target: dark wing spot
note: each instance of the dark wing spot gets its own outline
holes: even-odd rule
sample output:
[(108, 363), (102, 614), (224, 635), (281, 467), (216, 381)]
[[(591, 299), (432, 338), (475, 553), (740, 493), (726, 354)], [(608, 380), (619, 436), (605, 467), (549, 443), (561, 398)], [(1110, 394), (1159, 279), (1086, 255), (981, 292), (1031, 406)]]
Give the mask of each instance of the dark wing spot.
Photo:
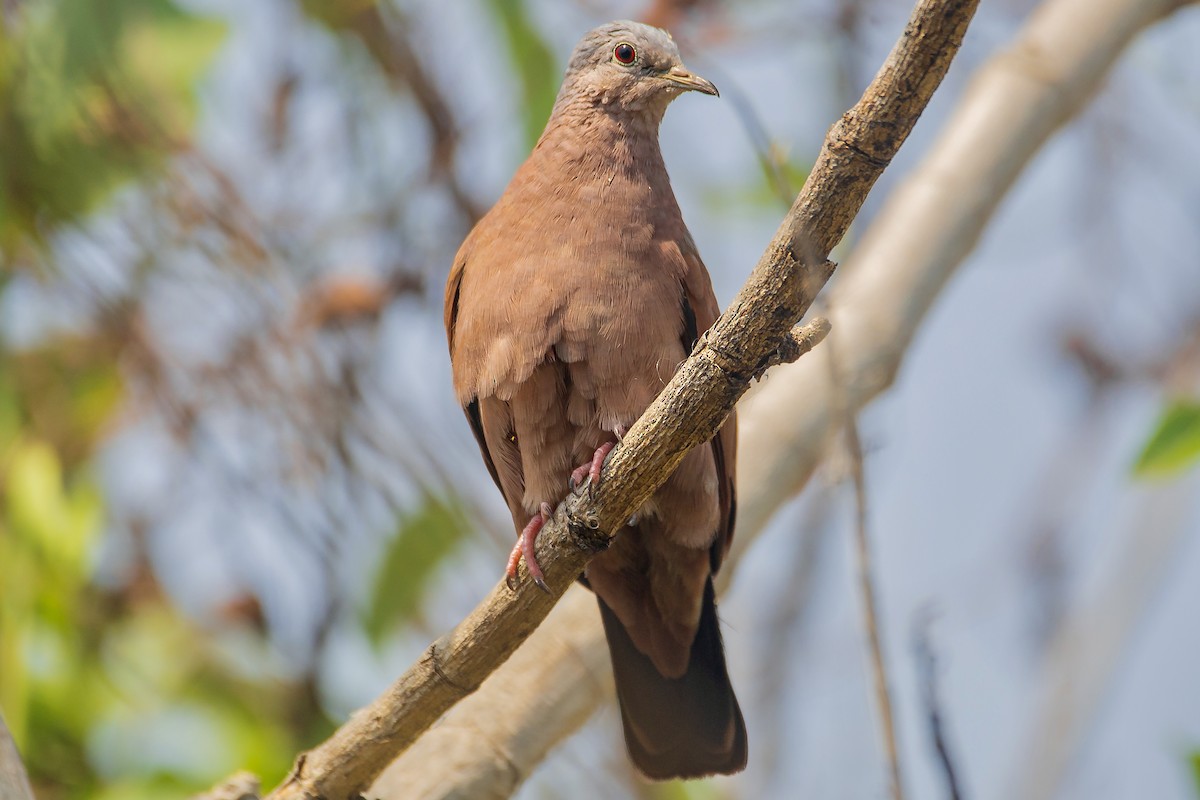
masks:
[(487, 446), (482, 423), (478, 399), (474, 399), (463, 407), (489, 472), (503, 496), (503, 488), (495, 465)]
[(686, 290), (681, 286), (681, 308), (683, 323), (680, 340), (686, 355), (690, 355), (699, 337), (696, 317), (688, 298)]
[(444, 323), (446, 328), (448, 343), (451, 354), (453, 354), (453, 346), (458, 313), (458, 304), (461, 287), (462, 270), (459, 270), (454, 285), (453, 292), (446, 306), (444, 314)]
[(716, 574), (720, 567), (733, 536), (733, 529), (736, 517), (736, 493), (732, 477), (727, 470), (726, 456), (720, 435), (719, 433), (710, 440), (718, 481), (718, 504), (721, 511), (720, 529), (709, 550), (711, 573)]

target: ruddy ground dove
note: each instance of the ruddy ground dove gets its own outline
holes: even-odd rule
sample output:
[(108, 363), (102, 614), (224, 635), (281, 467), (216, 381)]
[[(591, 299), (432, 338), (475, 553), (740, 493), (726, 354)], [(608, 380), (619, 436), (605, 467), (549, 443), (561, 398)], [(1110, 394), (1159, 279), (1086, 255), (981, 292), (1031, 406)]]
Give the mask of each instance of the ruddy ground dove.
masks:
[[(631, 22), (614, 22), (587, 33), (575, 49), (545, 131), (494, 207), (473, 228), (455, 258), (446, 288), (445, 311), (455, 390), (519, 533), (508, 567), (510, 582), (522, 556), (533, 579), (542, 582), (533, 547), (537, 533), (555, 505), (574, 487), (598, 482), (606, 453), (654, 399), (719, 313), (711, 282), (678, 208), (659, 147), (658, 128), (669, 103), (688, 89), (716, 96), (715, 86), (685, 69), (673, 40), (662, 30)], [(728, 550), (734, 525), (736, 421), (732, 414), (716, 437), (690, 453), (606, 551), (590, 562), (582, 579), (597, 595), (611, 655), (627, 745), (634, 764), (648, 777), (659, 779), (737, 772), (747, 764), (747, 742), (744, 721), (728, 677), (714, 601), (712, 577)]]

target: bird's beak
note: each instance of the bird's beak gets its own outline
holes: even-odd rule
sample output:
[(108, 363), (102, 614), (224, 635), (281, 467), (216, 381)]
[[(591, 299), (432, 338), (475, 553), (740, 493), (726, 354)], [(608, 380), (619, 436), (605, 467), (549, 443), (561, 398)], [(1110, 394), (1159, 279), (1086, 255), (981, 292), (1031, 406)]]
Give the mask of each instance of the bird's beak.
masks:
[(713, 83), (688, 71), (681, 66), (674, 66), (661, 76), (670, 84), (684, 90), (693, 90), (714, 96), (719, 96), (719, 92)]

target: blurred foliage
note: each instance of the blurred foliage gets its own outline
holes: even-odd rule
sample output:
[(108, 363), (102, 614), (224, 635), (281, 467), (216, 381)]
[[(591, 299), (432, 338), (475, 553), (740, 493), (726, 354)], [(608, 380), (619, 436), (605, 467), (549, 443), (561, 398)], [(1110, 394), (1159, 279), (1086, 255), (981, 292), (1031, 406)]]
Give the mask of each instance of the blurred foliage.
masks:
[[(109, 423), (122, 398), (122, 385), (113, 363), (116, 356), (110, 343), (102, 338), (64, 335), (41, 343), (29, 349), (5, 354), (0, 382), (0, 418), (10, 414), (27, 434), (47, 443), (69, 468), (77, 465), (90, 454), (91, 446)], [(6, 386), (12, 394), (5, 398)]]
[(488, 0), (494, 14), (500, 24), (512, 63), (520, 83), (523, 124), (528, 143), (532, 147), (540, 136), (552, 109), (562, 77), (562, 71), (559, 61), (532, 22), (529, 10), (524, 0)]
[[(48, 342), (35, 352), (5, 356), (0, 362), (0, 704), (41, 797), (157, 798), (197, 791), (239, 766), (254, 769), (271, 781), (284, 775), (295, 752), (325, 734), (330, 726), (304, 698), (306, 688), (281, 682), (242, 665), (261, 659), (265, 645), (258, 632), (239, 628), (221, 638), (201, 635), (174, 612), (146, 569), (136, 570), (124, 586), (107, 592), (91, 582), (104, 516), (103, 501), (86, 458), (120, 401), (114, 360), (94, 361), (96, 350), (80, 337)], [(75, 454), (73, 467), (65, 466), (58, 448)]]
[(761, 171), (738, 190), (731, 191), (724, 187), (715, 187), (707, 191), (703, 198), (706, 206), (715, 213), (755, 216), (788, 208), (806, 180), (811, 169), (811, 163), (802, 163), (781, 153), (774, 152), (775, 148), (764, 148), (759, 154)]
[(223, 24), (184, 11), (169, 0), (124, 0), (99, 4), (90, 0), (56, 0), (22, 5), (14, 23), (0, 26), (0, 136), (5, 152), (0, 165), (0, 251), (8, 251), (26, 236), (38, 241), (55, 225), (76, 221), (102, 204), (117, 188), (163, 165), (165, 156), (185, 143), (195, 115), (194, 87), (224, 36)]
[(1189, 765), (1194, 784), (1194, 788), (1198, 797), (1200, 797), (1200, 749), (1189, 755)]
[(387, 34), (387, 23), (383, 17), (378, 0), (298, 0), (299, 8), (312, 19), (334, 33), (358, 40), (378, 68), (386, 75), (394, 75), (397, 66), (392, 46), (393, 41)]
[(400, 621), (410, 618), (417, 611), (427, 585), (434, 577), (437, 566), (447, 559), (470, 532), (471, 527), (460, 504), (427, 494), (417, 510), (401, 517), (398, 533), (392, 539), (378, 566), (369, 603), (364, 610), (362, 622), (372, 641), (378, 646)]
[(331, 29), (337, 31), (353, 30), (356, 26), (356, 20), (365, 13), (372, 12), (378, 8), (378, 0), (299, 0), (299, 5), (304, 12)]
[(715, 780), (707, 779), (689, 781), (675, 780), (653, 785), (649, 795), (655, 800), (722, 800), (730, 795), (723, 791)]
[[(129, 328), (104, 319), (81, 320), (73, 332), (42, 337), (22, 351), (0, 350), (0, 707), (24, 756), (39, 798), (157, 798), (189, 795), (239, 768), (253, 769), (269, 782), (283, 777), (295, 753), (326, 735), (332, 726), (321, 713), (310, 681), (280, 678), (295, 671), (277, 667), (263, 633), (246, 615), (221, 621), (220, 630), (201, 630), (174, 610), (139, 551), (115, 586), (98, 586), (94, 579), (107, 509), (92, 467), (96, 449), (126, 401), (119, 365)], [(195, 90), (224, 36), (224, 24), (184, 10), (169, 0), (48, 0), (9, 8), (0, 19), (0, 248), (0, 287), (22, 245), (43, 245), (59, 232), (105, 206), (123, 186), (152, 184), (188, 143), (197, 111)]]
[[(252, 635), (218, 641), (198, 633), (174, 613), (146, 574), (118, 593), (103, 592), (90, 582), (103, 516), (102, 498), (86, 467), (66, 475), (54, 449), (6, 424), (2, 431), (0, 515), (0, 703), (40, 797), (150, 798), (199, 790), (238, 767), (246, 766), (273, 780), (283, 777), (294, 753), (329, 727), (323, 720), (298, 736), (286, 723), (295, 717), (296, 689), (237, 666), (256, 645)], [(14, 406), (13, 394), (4, 392), (0, 406)]]
[[(457, 132), (449, 118), (450, 112), (436, 91), (421, 58), (404, 36), (393, 34), (404, 25), (394, 8), (374, 0), (298, 0), (299, 7), (311, 18), (333, 32), (359, 43), (378, 69), (390, 79), (405, 85), (415, 94), (436, 136), (449, 141), (437, 143), (437, 147), (451, 147)], [(528, 8), (523, 0), (488, 0), (514, 68), (521, 92), (522, 123), (530, 146), (536, 142), (548, 118), (556, 96), (562, 73), (559, 60), (534, 25)], [(433, 158), (435, 169), (447, 154), (435, 152)]]
[(1136, 474), (1142, 477), (1159, 477), (1172, 476), (1195, 464), (1200, 455), (1200, 403), (1189, 400), (1175, 400), (1167, 407), (1159, 419), (1153, 432), (1138, 458), (1134, 468)]

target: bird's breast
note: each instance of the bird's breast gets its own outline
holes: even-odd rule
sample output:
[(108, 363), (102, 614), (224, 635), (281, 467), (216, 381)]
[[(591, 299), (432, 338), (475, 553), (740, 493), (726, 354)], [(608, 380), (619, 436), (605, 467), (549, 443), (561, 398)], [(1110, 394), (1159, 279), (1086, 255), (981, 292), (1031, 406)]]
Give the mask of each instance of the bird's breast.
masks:
[(688, 237), (664, 174), (657, 190), (651, 178), (627, 163), (607, 164), (607, 171), (582, 162), (573, 176), (560, 169), (539, 171), (532, 159), (518, 175), (507, 193), (478, 226), (460, 288), (455, 359), (456, 384), (461, 398), (494, 396), (507, 401), (540, 363), (552, 359), (588, 368), (596, 385), (629, 384), (638, 397), (670, 378), (681, 359), (681, 283), (686, 267), (680, 254), (680, 242)]

